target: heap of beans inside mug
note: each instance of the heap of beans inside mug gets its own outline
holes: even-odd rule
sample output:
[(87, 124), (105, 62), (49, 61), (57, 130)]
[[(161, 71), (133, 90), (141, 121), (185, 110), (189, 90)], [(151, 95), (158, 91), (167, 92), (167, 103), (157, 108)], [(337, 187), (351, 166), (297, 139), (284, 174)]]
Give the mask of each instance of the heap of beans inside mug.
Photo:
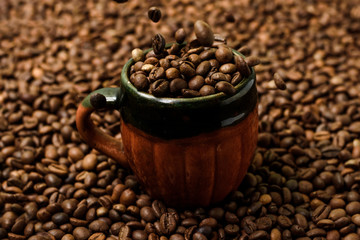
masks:
[(226, 45), (226, 40), (215, 35), (209, 25), (203, 21), (199, 20), (194, 24), (194, 30), (196, 38), (185, 44), (184, 43), (187, 36), (184, 29), (180, 28), (175, 34), (176, 43), (166, 45), (164, 37), (160, 34), (156, 34), (152, 42), (153, 49), (146, 53), (137, 48), (132, 51), (132, 58), (136, 63), (131, 67), (130, 74), (130, 81), (139, 91), (146, 92), (158, 97), (190, 98), (210, 95), (222, 92), (227, 95), (232, 95), (236, 93), (236, 86), (240, 84), (242, 80), (250, 76), (252, 67), (260, 63), (259, 59), (255, 57), (244, 58), (243, 56), (236, 54)]

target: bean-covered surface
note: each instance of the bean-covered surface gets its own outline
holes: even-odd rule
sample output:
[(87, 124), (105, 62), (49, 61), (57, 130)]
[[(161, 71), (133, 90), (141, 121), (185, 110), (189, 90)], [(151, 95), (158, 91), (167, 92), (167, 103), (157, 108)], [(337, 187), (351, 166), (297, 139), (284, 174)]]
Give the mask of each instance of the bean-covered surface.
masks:
[[(197, 1), (85, 0), (70, 1), (40, 0), (27, 1), (15, 0), (1, 0), (0, 5), (0, 211), (0, 239), (30, 240), (55, 239), (69, 240), (102, 239), (139, 240), (274, 239), (335, 239), (360, 240), (360, 73), (360, 6), (358, 0), (310, 1), (280, 0)], [(184, 32), (174, 33), (182, 27), (187, 34), (193, 32), (194, 23), (200, 19), (208, 23), (215, 34), (214, 38), (226, 38), (228, 46), (261, 61), (256, 67), (259, 98), (259, 129), (258, 148), (248, 173), (242, 185), (222, 202), (209, 208), (183, 209), (169, 208), (159, 201), (151, 198), (142, 190), (133, 174), (121, 168), (111, 159), (90, 148), (80, 138), (75, 127), (75, 112), (80, 101), (90, 92), (101, 87), (119, 86), (120, 72), (135, 48), (146, 49), (152, 46), (152, 37), (159, 33), (169, 41), (183, 38)], [(115, 111), (103, 111), (92, 115), (93, 121), (104, 131), (119, 138), (119, 113)]]

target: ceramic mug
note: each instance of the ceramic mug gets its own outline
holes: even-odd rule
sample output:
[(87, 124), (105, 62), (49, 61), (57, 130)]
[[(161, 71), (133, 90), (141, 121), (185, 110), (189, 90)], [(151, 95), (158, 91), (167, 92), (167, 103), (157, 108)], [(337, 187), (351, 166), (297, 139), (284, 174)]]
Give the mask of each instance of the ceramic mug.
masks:
[[(221, 201), (232, 191), (238, 187), (245, 175), (250, 164), (257, 144), (258, 124), (257, 101), (257, 94), (254, 69), (250, 76), (244, 79), (235, 87), (237, 91), (235, 95), (228, 96), (223, 93), (193, 98), (158, 98), (147, 93), (138, 91), (129, 81), (129, 71), (134, 62), (131, 58), (123, 68), (121, 76), (121, 86), (117, 88), (105, 88), (94, 91), (85, 98), (78, 108), (76, 116), (76, 124), (81, 137), (92, 147), (102, 152), (118, 162), (124, 167), (130, 167), (149, 195), (155, 199), (162, 200), (170, 206), (206, 206)], [(96, 110), (92, 105), (91, 98), (92, 94), (103, 94), (103, 103), (107, 108), (120, 110), (121, 116), (121, 141), (107, 135), (94, 126), (90, 118), (91, 113)], [(234, 54), (243, 56), (234, 50)]]

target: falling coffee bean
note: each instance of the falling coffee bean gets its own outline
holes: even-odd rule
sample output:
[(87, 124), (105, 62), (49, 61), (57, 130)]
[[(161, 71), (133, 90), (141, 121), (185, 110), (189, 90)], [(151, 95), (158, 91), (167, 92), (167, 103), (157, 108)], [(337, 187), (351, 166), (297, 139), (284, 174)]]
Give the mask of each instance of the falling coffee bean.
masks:
[(160, 34), (156, 34), (152, 40), (152, 46), (155, 53), (156, 54), (160, 54), (164, 51), (165, 47), (165, 41), (164, 37)]
[(206, 46), (210, 46), (213, 44), (214, 40), (214, 36), (213, 32), (208, 24), (203, 21), (199, 20), (195, 22), (194, 27), (195, 34), (197, 38), (201, 45)]
[(162, 14), (159, 8), (155, 7), (151, 7), (148, 11), (148, 16), (150, 20), (156, 23), (161, 19)]
[(186, 37), (186, 33), (184, 28), (182, 28), (178, 29), (175, 33), (175, 38), (176, 42), (180, 44), (184, 42)]

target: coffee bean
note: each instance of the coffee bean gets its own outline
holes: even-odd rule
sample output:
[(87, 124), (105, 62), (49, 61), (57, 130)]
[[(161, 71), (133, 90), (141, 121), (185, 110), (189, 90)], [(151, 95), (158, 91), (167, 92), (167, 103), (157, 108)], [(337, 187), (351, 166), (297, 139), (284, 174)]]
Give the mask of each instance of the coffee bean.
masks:
[(89, 239), (90, 240), (104, 240), (106, 239), (106, 235), (103, 233), (95, 233), (91, 235)]
[(236, 89), (229, 83), (225, 81), (219, 81), (217, 84), (216, 82), (215, 89), (220, 92), (223, 92), (227, 95), (234, 95), (236, 93)]
[(191, 78), (189, 82), (188, 83), (189, 88), (192, 90), (198, 90), (203, 86), (205, 82), (203, 77), (199, 75), (194, 76), (196, 77)]
[(170, 90), (171, 93), (175, 93), (175, 94), (180, 92), (182, 89), (186, 89), (188, 86), (188, 84), (184, 79), (180, 78), (176, 78), (171, 81), (169, 86)]
[(155, 54), (160, 54), (164, 51), (165, 47), (165, 43), (166, 43), (164, 38), (161, 34), (157, 34), (153, 37), (152, 42), (152, 47), (153, 49)]
[(265, 239), (263, 240), (267, 239), (271, 239), (270, 238), (269, 234), (266, 231), (260, 230), (256, 231), (254, 233), (250, 234), (249, 239), (250, 240)]
[(150, 20), (156, 23), (161, 19), (162, 14), (159, 8), (155, 7), (151, 7), (148, 11), (148, 16)]
[(327, 218), (332, 211), (330, 206), (324, 204), (317, 207), (312, 214), (312, 218), (314, 222), (316, 222), (322, 219), (323, 219)]
[(349, 131), (355, 133), (360, 133), (360, 121), (355, 122), (351, 123), (349, 127)]
[(180, 73), (186, 77), (186, 78), (190, 78), (194, 76), (195, 76), (196, 72), (195, 73), (194, 65), (190, 62), (182, 62), (180, 65)]
[[(231, 50), (228, 47), (222, 46), (218, 48), (215, 53), (216, 60), (221, 64), (231, 63), (229, 62), (231, 62), (233, 58), (233, 54)], [(232, 68), (231, 70), (233, 70)]]
[(326, 235), (326, 231), (323, 229), (318, 228), (314, 228), (306, 232), (306, 236), (314, 238), (313, 237), (327, 236)]
[(258, 57), (252, 56), (250, 56), (245, 59), (245, 60), (248, 66), (251, 67), (255, 66), (261, 63), (260, 59)]
[(342, 209), (338, 208), (340, 209), (335, 209), (331, 210), (331, 212), (329, 214), (329, 218), (334, 221), (335, 221), (340, 218), (346, 216), (346, 213), (344, 209)]
[(151, 84), (149, 89), (149, 93), (153, 94), (155, 96), (162, 96), (166, 94), (169, 90), (169, 82), (164, 79), (160, 79)]
[(140, 216), (143, 217), (141, 218), (148, 222), (152, 222), (155, 221), (156, 217), (155, 213), (153, 209), (150, 207), (146, 206), (142, 208), (141, 208), (140, 212)]
[(60, 225), (67, 223), (69, 220), (69, 218), (67, 214), (65, 213), (60, 213), (62, 212), (58, 213), (57, 213), (52, 216), (52, 220), (55, 224)]
[(90, 235), (90, 231), (87, 228), (83, 227), (76, 227), (73, 231), (73, 235), (75, 239), (76, 240), (85, 240), (89, 238), (91, 234)]
[(160, 220), (160, 228), (163, 234), (169, 235), (169, 234), (173, 233), (176, 229), (176, 221), (173, 215), (169, 213), (165, 213), (161, 215)]
[(360, 202), (356, 201), (355, 201), (348, 203), (346, 206), (346, 210), (347, 214), (349, 214), (351, 216), (355, 214), (360, 213)]
[(200, 95), (202, 96), (206, 96), (214, 94), (216, 92), (214, 87), (207, 85), (205, 85), (201, 87), (199, 91)]
[(328, 219), (321, 219), (323, 220), (319, 220), (316, 225), (321, 228), (328, 229), (334, 228), (335, 224), (332, 220)]
[(210, 46), (213, 44), (214, 40), (214, 35), (209, 25), (203, 21), (199, 20), (197, 20), (194, 25), (194, 31), (197, 38), (197, 39), (202, 46)]
[(144, 58), (144, 54), (142, 50), (138, 48), (136, 48), (132, 50), (132, 57), (135, 62), (143, 61)]
[(11, 228), (11, 232), (17, 234), (22, 234), (23, 230), (24, 231), (25, 226), (26, 222), (25, 224), (25, 219), (20, 217), (15, 221), (15, 223)]
[(176, 42), (180, 44), (184, 42), (186, 37), (186, 33), (184, 28), (179, 28), (175, 33), (175, 38)]
[(219, 71), (226, 74), (231, 74), (235, 73), (237, 69), (236, 68), (234, 64), (230, 63), (225, 63), (227, 64), (223, 64), (220, 68)]
[(272, 220), (268, 217), (261, 217), (256, 220), (257, 228), (257, 229), (262, 230), (266, 230), (266, 231), (271, 229), (272, 225)]
[(181, 92), (183, 97), (186, 98), (198, 97), (201, 96), (199, 92), (195, 90), (187, 89), (182, 89)]
[(341, 217), (334, 221), (335, 224), (335, 228), (341, 228), (350, 224), (350, 220), (351, 222), (350, 218), (346, 217)]
[(359, 240), (360, 238), (360, 236), (356, 233), (351, 233), (347, 234), (343, 239), (346, 240)]
[(160, 67), (156, 67), (152, 69), (149, 75), (149, 80), (152, 82), (156, 81), (158, 79), (165, 78), (165, 72), (164, 68)]
[(165, 73), (166, 73), (166, 78), (169, 79), (173, 79), (180, 78), (180, 73), (178, 69), (174, 68), (168, 68)]
[(198, 66), (201, 62), (201, 60), (198, 54), (192, 53), (194, 54), (190, 54), (188, 57), (188, 59), (192, 64), (193, 62), (194, 66)]
[(94, 232), (103, 232), (108, 231), (109, 227), (107, 223), (103, 221), (99, 220), (96, 220), (92, 222), (89, 225), (89, 229)]
[(235, 64), (237, 68), (237, 69), (240, 73), (242, 76), (246, 77), (250, 76), (251, 72), (251, 71), (245, 60), (240, 56), (235, 56), (234, 58)]
[(202, 62), (198, 65), (196, 69), (196, 73), (197, 75), (206, 76), (206, 74), (210, 71), (211, 67), (210, 62), (208, 61), (204, 61)]
[(274, 76), (274, 81), (277, 88), (281, 90), (285, 90), (286, 89), (286, 85), (284, 81), (281, 76), (277, 73), (275, 73)]

